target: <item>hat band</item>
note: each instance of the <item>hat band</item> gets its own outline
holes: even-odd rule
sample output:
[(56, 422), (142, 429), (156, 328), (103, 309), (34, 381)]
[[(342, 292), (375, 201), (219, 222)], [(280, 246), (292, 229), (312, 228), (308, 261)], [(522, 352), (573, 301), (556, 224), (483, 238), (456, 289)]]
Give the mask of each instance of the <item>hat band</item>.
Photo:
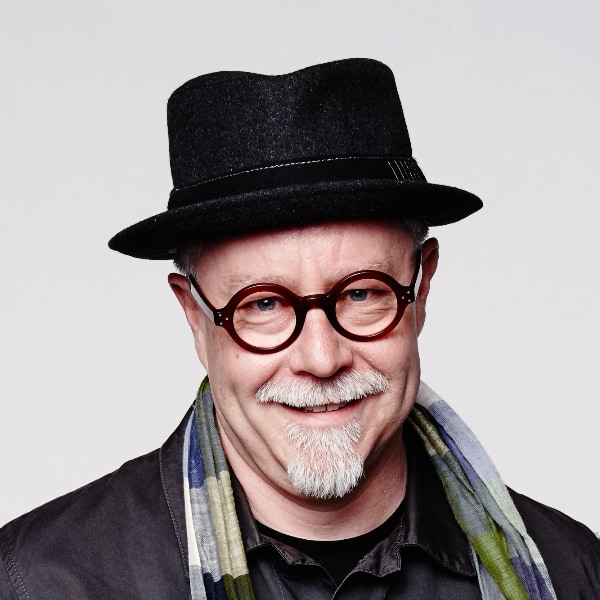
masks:
[(402, 182), (427, 182), (414, 158), (374, 157), (328, 157), (320, 159), (285, 163), (255, 168), (210, 179), (172, 191), (169, 198), (168, 209), (174, 209), (208, 200), (239, 194), (295, 185), (317, 184), (336, 181), (359, 180), (394, 180)]

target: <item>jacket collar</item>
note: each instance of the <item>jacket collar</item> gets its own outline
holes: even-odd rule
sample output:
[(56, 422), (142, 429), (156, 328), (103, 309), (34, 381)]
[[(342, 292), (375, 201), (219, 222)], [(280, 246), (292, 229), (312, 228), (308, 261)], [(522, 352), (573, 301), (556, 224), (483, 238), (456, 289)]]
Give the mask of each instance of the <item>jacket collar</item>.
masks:
[(404, 502), (405, 508), (401, 522), (401, 530), (397, 542), (400, 547), (418, 547), (427, 553), (440, 564), (453, 571), (475, 577), (476, 571), (471, 559), (468, 540), (456, 521), (446, 497), (442, 484), (434, 469), (433, 465), (424, 448), (422, 442), (409, 424), (404, 429), (404, 438), (407, 450), (408, 464), (407, 488)]
[[(393, 531), (389, 555), (390, 560), (397, 561), (395, 550), (405, 547), (417, 547), (431, 556), (434, 560), (448, 569), (464, 575), (475, 576), (476, 571), (471, 559), (468, 541), (454, 518), (441, 483), (419, 439), (411, 427), (407, 426), (404, 433), (408, 459), (408, 471), (407, 488), (400, 525)], [(161, 478), (165, 497), (177, 540), (186, 577), (189, 581), (183, 488), (182, 460), (185, 429), (191, 413), (190, 409), (179, 426), (160, 449), (159, 456)], [(258, 531), (243, 489), (232, 472), (232, 480), (237, 512), (240, 523), (244, 545), (247, 552), (265, 545), (265, 540)], [(385, 557), (380, 555), (383, 560), (382, 568), (389, 569)]]

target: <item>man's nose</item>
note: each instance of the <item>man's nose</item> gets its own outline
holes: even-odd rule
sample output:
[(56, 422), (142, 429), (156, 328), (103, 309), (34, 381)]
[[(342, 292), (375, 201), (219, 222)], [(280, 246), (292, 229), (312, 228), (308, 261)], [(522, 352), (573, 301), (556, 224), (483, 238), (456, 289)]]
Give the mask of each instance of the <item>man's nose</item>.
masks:
[(299, 336), (290, 347), (289, 364), (291, 370), (295, 373), (305, 373), (321, 378), (330, 377), (342, 369), (351, 366), (352, 360), (351, 342), (336, 332), (322, 309), (314, 308), (307, 312), (303, 328)]

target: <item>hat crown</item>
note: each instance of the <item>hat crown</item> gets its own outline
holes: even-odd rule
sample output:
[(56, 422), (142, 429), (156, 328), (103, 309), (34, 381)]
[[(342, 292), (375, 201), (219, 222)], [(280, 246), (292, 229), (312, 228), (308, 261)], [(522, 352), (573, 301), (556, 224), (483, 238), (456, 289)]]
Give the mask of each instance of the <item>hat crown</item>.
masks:
[(275, 164), (328, 157), (367, 156), (410, 157), (412, 153), (409, 137), (393, 74), (385, 64), (369, 59), (348, 59), (311, 67), (288, 74), (271, 76), (242, 72), (217, 72), (190, 80), (171, 95), (167, 107), (171, 167), (174, 189), (181, 189), (221, 176)]

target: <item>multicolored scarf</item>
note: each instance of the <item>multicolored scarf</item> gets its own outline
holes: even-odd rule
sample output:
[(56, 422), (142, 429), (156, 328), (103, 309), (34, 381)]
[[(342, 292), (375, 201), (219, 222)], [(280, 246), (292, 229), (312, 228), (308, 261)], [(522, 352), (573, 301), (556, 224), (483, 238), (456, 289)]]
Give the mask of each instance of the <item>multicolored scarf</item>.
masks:
[[(408, 420), (419, 434), (440, 478), (457, 521), (469, 540), (483, 600), (557, 600), (544, 563), (496, 469), (475, 436), (455, 412), (425, 384), (421, 383), (416, 404)], [(196, 401), (195, 418), (191, 418), (186, 430), (183, 461), (187, 537), (192, 600), (249, 600), (254, 598), (232, 491), (230, 475), (214, 419), (213, 404), (209, 384), (206, 378), (200, 388)]]

